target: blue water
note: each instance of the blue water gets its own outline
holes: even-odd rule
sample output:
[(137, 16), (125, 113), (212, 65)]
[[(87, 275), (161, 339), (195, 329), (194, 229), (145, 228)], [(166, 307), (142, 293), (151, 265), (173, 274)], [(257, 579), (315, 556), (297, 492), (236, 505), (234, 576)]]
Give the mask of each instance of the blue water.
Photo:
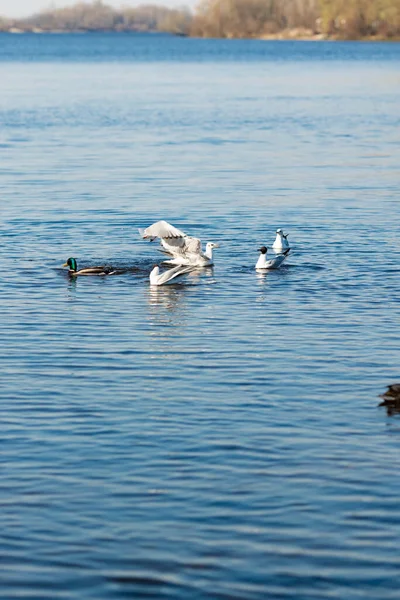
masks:
[[(147, 35), (5, 35), (0, 35), (0, 253), (1, 373), (0, 586), (2, 599), (68, 600), (142, 598), (221, 599), (397, 599), (399, 587), (400, 483), (400, 421), (376, 406), (387, 384), (400, 381), (399, 144), (400, 44), (276, 42), (199, 40)], [(147, 274), (161, 258), (156, 245), (142, 241), (136, 230), (162, 218), (204, 241), (220, 241), (214, 266), (172, 285), (151, 290)], [(260, 276), (254, 269), (259, 245), (272, 243), (277, 226), (288, 230), (294, 253), (279, 271)], [(118, 277), (70, 279), (59, 266), (71, 255), (82, 266), (105, 262), (131, 269)]]

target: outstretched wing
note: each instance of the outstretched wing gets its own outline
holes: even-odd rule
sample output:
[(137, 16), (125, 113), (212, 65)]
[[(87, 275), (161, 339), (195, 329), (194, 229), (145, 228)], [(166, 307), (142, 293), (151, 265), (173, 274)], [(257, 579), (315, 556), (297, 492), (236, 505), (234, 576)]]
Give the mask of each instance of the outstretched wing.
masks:
[(201, 253), (201, 242), (199, 239), (188, 236), (182, 238), (161, 238), (161, 245), (165, 253), (177, 258), (181, 258), (183, 259), (190, 260), (190, 257), (197, 256)]
[(157, 285), (162, 285), (172, 280), (173, 279), (191, 271), (196, 267), (192, 266), (183, 266), (179, 265), (164, 272), (158, 276)]
[(173, 256), (182, 256), (185, 251), (185, 246), (187, 237), (185, 233), (165, 221), (158, 221), (144, 230), (138, 230), (143, 238), (153, 240), (158, 237), (160, 240), (163, 250), (167, 253)]
[(162, 248), (167, 253), (176, 257), (185, 257), (189, 258), (188, 255), (196, 255), (201, 254), (201, 241), (197, 238), (189, 236), (177, 228), (165, 221), (159, 221), (144, 230), (140, 231), (141, 234), (144, 239), (151, 239), (160, 238)]
[(144, 239), (159, 237), (157, 238), (168, 240), (171, 244), (175, 239), (175, 241), (182, 240), (187, 237), (185, 233), (165, 221), (158, 221), (150, 226), (144, 230), (139, 230)]
[(185, 239), (184, 252), (188, 254), (200, 254), (201, 252), (201, 243), (200, 239), (192, 237), (186, 237)]

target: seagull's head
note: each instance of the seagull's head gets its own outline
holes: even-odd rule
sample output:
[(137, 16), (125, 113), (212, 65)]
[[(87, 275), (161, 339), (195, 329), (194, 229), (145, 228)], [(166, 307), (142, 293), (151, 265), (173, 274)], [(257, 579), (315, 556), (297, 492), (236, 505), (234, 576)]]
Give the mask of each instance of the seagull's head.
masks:
[(277, 234), (283, 234), (283, 232), (281, 228), (278, 228), (276, 231)]
[(209, 242), (206, 244), (206, 248), (210, 249), (219, 248), (220, 246), (220, 244), (211, 242)]
[(264, 246), (261, 247), (257, 250), (262, 253), (260, 254), (266, 254), (268, 250), (268, 248)]
[(147, 229), (144, 229), (140, 228), (138, 229), (139, 233), (143, 239), (147, 239), (151, 242), (155, 240), (157, 236), (152, 236), (147, 233)]

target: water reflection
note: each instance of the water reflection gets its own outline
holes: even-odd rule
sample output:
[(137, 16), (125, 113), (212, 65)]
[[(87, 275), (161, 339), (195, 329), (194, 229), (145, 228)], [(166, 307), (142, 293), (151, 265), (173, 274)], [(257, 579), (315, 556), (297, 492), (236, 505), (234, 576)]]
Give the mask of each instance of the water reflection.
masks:
[(78, 280), (80, 283), (80, 285), (88, 285), (91, 281), (95, 280), (97, 282), (101, 282), (102, 285), (105, 281), (106, 277), (97, 276), (79, 277), (75, 276), (71, 276), (67, 273), (62, 273), (65, 277), (67, 284), (67, 295), (68, 299), (76, 299), (76, 295), (78, 291)]
[(178, 283), (173, 283), (160, 286), (150, 286), (144, 289), (147, 296), (149, 311), (149, 317), (152, 325), (158, 326), (163, 325), (165, 330), (155, 328), (150, 335), (161, 336), (166, 336), (165, 326), (168, 326), (168, 335), (171, 335), (170, 328), (174, 327), (174, 336), (179, 329), (186, 325), (188, 316), (187, 311), (187, 299), (189, 294), (198, 286), (203, 284), (203, 279), (207, 279), (207, 283), (212, 283), (213, 273), (213, 268), (208, 267), (206, 268), (200, 268), (186, 274), (184, 280)]
[(148, 301), (150, 308), (154, 308), (153, 313), (160, 308), (163, 308), (172, 313), (176, 312), (179, 308), (179, 305), (183, 299), (186, 286), (181, 284), (170, 284), (172, 285), (158, 286), (149, 286), (148, 291)]
[(193, 284), (198, 284), (203, 279), (210, 279), (214, 277), (214, 266), (209, 266), (207, 267), (199, 268), (187, 274), (187, 277), (189, 281)]
[(75, 300), (76, 298), (77, 286), (77, 278), (75, 277), (70, 277), (67, 273), (63, 273), (67, 282), (67, 298), (70, 300)]
[(186, 315), (186, 293), (189, 287), (181, 284), (173, 284), (162, 286), (149, 286), (145, 292), (147, 296), (149, 310), (150, 336), (161, 337), (175, 335), (185, 326), (187, 318)]
[(264, 284), (266, 283), (267, 277), (270, 273), (268, 270), (256, 270), (256, 274), (258, 281), (258, 283), (259, 285)]

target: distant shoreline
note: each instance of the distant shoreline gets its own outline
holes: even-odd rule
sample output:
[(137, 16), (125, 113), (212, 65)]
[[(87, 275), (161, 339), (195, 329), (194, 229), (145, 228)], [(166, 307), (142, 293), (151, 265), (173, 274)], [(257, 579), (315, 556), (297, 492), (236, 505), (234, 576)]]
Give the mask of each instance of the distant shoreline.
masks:
[(398, 0), (385, 0), (383, 10), (381, 0), (370, 0), (366, 3), (358, 0), (325, 0), (320, 2), (315, 0), (284, 0), (269, 3), (264, 0), (199, 0), (195, 8), (184, 7), (174, 8), (161, 4), (148, 3), (115, 8), (107, 4), (105, 0), (76, 0), (75, 4), (62, 7), (53, 6), (24, 18), (12, 18), (0, 17), (0, 32), (15, 34), (29, 33), (44, 34), (113, 32), (118, 33), (164, 33), (177, 36), (205, 39), (242, 39), (308, 41), (400, 41), (400, 14), (398, 10)]
[(57, 29), (25, 28), (11, 27), (7, 29), (0, 29), (0, 34), (22, 35), (25, 34), (50, 35), (61, 34), (65, 35), (70, 34), (95, 34), (104, 33), (131, 34), (170, 35), (174, 37), (185, 37), (193, 39), (202, 39), (245, 40), (282, 41), (328, 41), (389, 42), (400, 42), (400, 37), (370, 36), (359, 37), (351, 39), (332, 35), (308, 32), (283, 31), (275, 34), (266, 34), (259, 36), (249, 37), (235, 36), (214, 37), (200, 36), (180, 33), (166, 32), (156, 30), (116, 29)]

